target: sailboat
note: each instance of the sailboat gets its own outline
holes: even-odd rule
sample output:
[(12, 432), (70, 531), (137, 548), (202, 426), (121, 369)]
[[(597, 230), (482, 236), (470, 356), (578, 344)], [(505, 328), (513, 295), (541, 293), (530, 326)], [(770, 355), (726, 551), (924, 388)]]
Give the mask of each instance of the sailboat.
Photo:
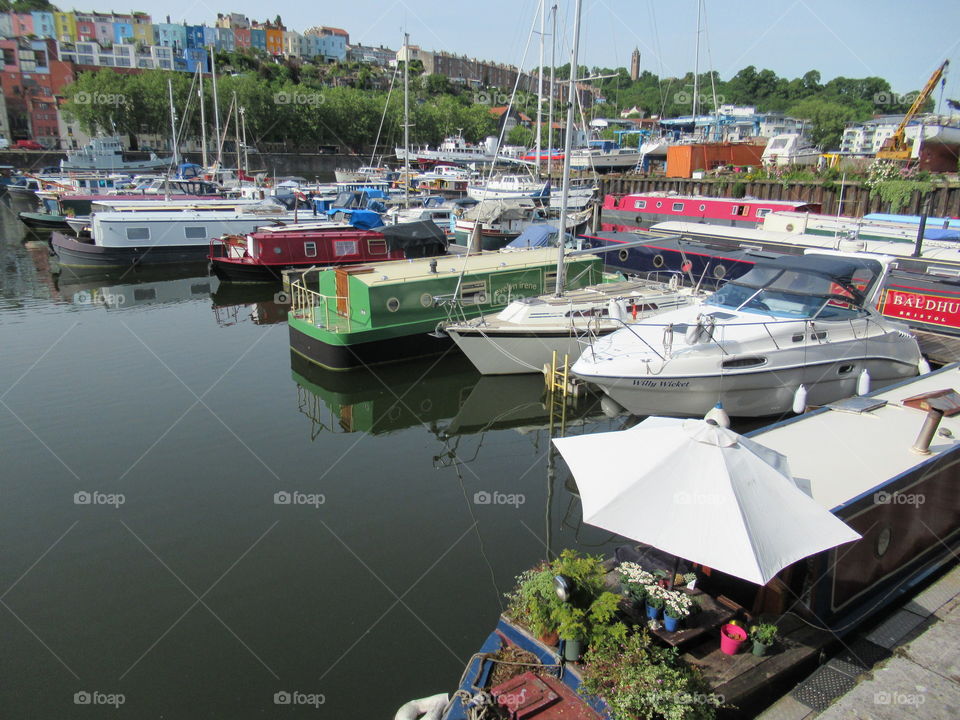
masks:
[[(539, 372), (554, 356), (575, 359), (579, 357), (587, 337), (608, 334), (622, 327), (627, 320), (640, 318), (692, 303), (693, 292), (679, 289), (679, 276), (671, 283), (658, 283), (647, 280), (631, 280), (618, 283), (604, 283), (584, 287), (573, 293), (565, 293), (567, 209), (570, 192), (570, 179), (572, 132), (566, 132), (557, 249), (556, 289), (554, 293), (515, 300), (498, 313), (481, 315), (473, 319), (445, 323), (443, 328), (482, 374), (513, 374)], [(570, 68), (578, 68), (580, 6), (578, 2)], [(576, 77), (571, 73), (567, 112), (567, 128), (573, 127)]]

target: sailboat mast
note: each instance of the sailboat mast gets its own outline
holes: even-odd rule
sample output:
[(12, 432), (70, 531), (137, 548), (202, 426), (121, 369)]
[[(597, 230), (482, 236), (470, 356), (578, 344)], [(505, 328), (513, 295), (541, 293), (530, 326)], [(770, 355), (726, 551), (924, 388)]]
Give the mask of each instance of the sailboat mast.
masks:
[(198, 66), (199, 87), (198, 92), (200, 111), (201, 149), (202, 147), (202, 164), (205, 172), (208, 166), (208, 151), (205, 120), (205, 105), (203, 87), (202, 70), (202, 66)]
[(552, 169), (553, 124), (554, 85), (555, 81), (556, 51), (556, 23), (557, 5), (555, 4), (551, 7), (552, 15), (551, 50), (551, 59), (548, 114), (548, 142), (547, 175), (549, 179)]
[(239, 128), (238, 107), (236, 93), (234, 90), (232, 105), (233, 103), (234, 121), (234, 130), (236, 145), (237, 169), (241, 171), (241, 158), (240, 135)]
[(212, 94), (214, 114), (215, 130), (215, 139), (217, 147), (216, 165), (219, 169), (222, 159), (221, 155), (222, 141), (220, 135), (220, 121), (215, 62), (215, 48), (211, 48), (211, 63), (212, 85), (213, 90)]
[(404, 200), (406, 209), (410, 207), (409, 198), (410, 175), (409, 154), (409, 65), (410, 61), (409, 40), (409, 33), (405, 33), (404, 36), (404, 141)]
[(249, 175), (249, 165), (248, 150), (246, 141), (245, 124), (245, 107), (240, 107), (239, 111), (240, 113), (241, 125), (242, 145), (243, 149), (244, 171), (245, 175)]
[(694, 132), (696, 132), (696, 122), (698, 109), (699, 91), (699, 66), (700, 44), (701, 20), (702, 0), (698, 0), (695, 53), (695, 65), (693, 83), (692, 111)]
[(536, 126), (535, 155), (536, 161), (536, 174), (539, 178), (542, 159), (541, 157), (542, 143), (542, 115), (543, 93), (544, 49), (545, 19), (545, 0), (540, 0), (539, 10), (540, 20), (538, 86)]
[(176, 118), (172, 88), (172, 81), (168, 78), (168, 93), (170, 112), (172, 139), (171, 138), (173, 163), (175, 167), (179, 165), (178, 158), (176, 123)]
[(578, 72), (578, 56), (582, 0), (577, 0), (575, 8), (574, 35), (567, 102), (567, 116), (564, 143), (564, 152), (560, 216), (558, 224), (559, 235), (558, 240), (558, 260), (556, 276), (556, 296), (561, 296), (563, 291), (565, 266), (564, 261), (566, 233), (566, 220), (570, 178), (570, 159), (572, 148), (572, 140), (576, 86), (576, 76)]

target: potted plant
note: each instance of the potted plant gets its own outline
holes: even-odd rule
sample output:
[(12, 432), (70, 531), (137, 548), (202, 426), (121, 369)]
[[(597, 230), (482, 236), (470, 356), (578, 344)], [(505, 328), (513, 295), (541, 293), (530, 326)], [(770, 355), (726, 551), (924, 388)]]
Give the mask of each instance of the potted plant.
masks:
[(556, 615), (558, 622), (558, 632), (560, 639), (564, 642), (563, 655), (564, 659), (571, 662), (578, 661), (584, 649), (583, 645), (588, 635), (587, 620), (587, 613), (583, 610), (572, 605), (567, 604), (557, 610)]
[(690, 614), (692, 606), (692, 602), (688, 595), (682, 591), (667, 591), (664, 603), (664, 627), (667, 632), (675, 632)]
[(625, 593), (638, 608), (642, 606), (647, 596), (647, 587), (654, 584), (654, 576), (640, 567), (637, 563), (625, 562), (618, 566), (620, 581)]
[(691, 590), (695, 588), (697, 577), (695, 573), (691, 572), (683, 575), (683, 580), (686, 587)]
[(752, 653), (757, 656), (763, 656), (767, 654), (775, 642), (778, 632), (778, 628), (775, 624), (763, 623), (750, 627), (750, 637), (753, 642)]
[(665, 604), (667, 591), (658, 584), (654, 584), (646, 587), (646, 605), (647, 617), (654, 620), (659, 619)]
[(555, 592), (553, 585), (554, 572), (546, 562), (536, 568), (526, 571), (517, 577), (517, 584), (514, 590), (505, 596), (509, 600), (506, 614), (510, 619), (523, 625), (544, 644), (556, 646), (558, 641), (556, 623), (552, 616), (561, 603)]
[(738, 653), (748, 638), (747, 631), (739, 625), (735, 625), (731, 623), (727, 623), (720, 627), (720, 648), (723, 653), (730, 655), (734, 655)]

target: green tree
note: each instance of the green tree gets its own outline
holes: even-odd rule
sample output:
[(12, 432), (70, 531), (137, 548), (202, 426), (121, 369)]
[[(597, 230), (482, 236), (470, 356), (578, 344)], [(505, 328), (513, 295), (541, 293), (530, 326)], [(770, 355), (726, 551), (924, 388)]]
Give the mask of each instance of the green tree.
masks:
[(515, 125), (508, 133), (506, 139), (507, 144), (528, 147), (532, 147), (535, 141), (535, 136), (534, 131), (529, 128), (522, 125)]
[(817, 97), (811, 97), (791, 106), (788, 112), (791, 116), (810, 121), (812, 125), (811, 136), (812, 140), (827, 150), (838, 148), (844, 128), (848, 122), (866, 119), (869, 114), (848, 105), (821, 99)]

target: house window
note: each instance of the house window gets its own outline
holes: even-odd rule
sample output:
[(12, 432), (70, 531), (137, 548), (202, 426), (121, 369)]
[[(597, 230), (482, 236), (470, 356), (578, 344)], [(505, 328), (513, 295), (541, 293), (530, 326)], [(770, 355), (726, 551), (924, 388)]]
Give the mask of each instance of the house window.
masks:
[(315, 242), (304, 242), (304, 253), (306, 257), (316, 257), (317, 253), (317, 247)]
[(132, 227), (126, 229), (126, 236), (128, 240), (138, 241), (150, 239), (150, 232), (149, 228), (143, 227)]
[(334, 255), (338, 257), (349, 255), (353, 255), (358, 253), (358, 241), (354, 240), (339, 240), (334, 242)]
[(204, 240), (208, 238), (205, 226), (185, 226), (184, 231), (185, 238), (189, 240)]
[(672, 211), (675, 212), (682, 212), (684, 207), (684, 203), (680, 202), (676, 202), (678, 203), (673, 203), (672, 207)]

